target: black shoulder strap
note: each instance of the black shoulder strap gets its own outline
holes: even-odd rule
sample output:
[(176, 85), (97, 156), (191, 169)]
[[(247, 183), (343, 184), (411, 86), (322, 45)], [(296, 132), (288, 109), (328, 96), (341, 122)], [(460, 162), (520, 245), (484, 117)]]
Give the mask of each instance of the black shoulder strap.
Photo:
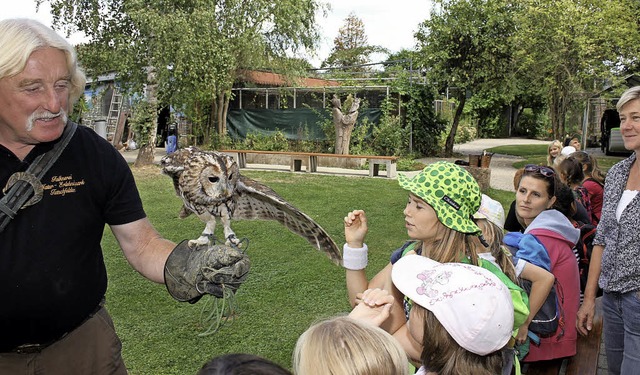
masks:
[(69, 121), (64, 130), (60, 141), (56, 143), (52, 149), (36, 158), (25, 172), (17, 172), (11, 175), (3, 191), (5, 195), (0, 201), (0, 232), (2, 232), (8, 224), (17, 214), (19, 209), (37, 203), (42, 198), (43, 192), (43, 188), (40, 180), (58, 158), (69, 142), (78, 126), (73, 122)]

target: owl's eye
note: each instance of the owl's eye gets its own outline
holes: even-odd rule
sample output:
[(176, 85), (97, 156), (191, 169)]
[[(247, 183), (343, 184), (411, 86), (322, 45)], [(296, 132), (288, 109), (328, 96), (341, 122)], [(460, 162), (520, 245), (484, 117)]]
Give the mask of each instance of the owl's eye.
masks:
[(207, 179), (212, 183), (217, 183), (220, 179), (221, 178), (214, 176), (212, 176)]
[(234, 175), (232, 174), (234, 173), (230, 174), (228, 178), (229, 180), (233, 180)]

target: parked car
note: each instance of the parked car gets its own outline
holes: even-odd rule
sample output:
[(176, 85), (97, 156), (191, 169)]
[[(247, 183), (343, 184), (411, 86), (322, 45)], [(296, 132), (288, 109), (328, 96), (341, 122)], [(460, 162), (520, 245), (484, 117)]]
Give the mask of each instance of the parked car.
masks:
[(606, 155), (619, 154), (624, 154), (629, 155), (633, 152), (628, 150), (624, 147), (624, 144), (621, 133), (620, 128), (613, 128), (609, 130), (608, 141), (604, 150)]
[(618, 112), (614, 109), (606, 109), (601, 120), (601, 150), (607, 155), (618, 154), (623, 155), (630, 155), (633, 151), (625, 150), (623, 141), (620, 130), (620, 121)]

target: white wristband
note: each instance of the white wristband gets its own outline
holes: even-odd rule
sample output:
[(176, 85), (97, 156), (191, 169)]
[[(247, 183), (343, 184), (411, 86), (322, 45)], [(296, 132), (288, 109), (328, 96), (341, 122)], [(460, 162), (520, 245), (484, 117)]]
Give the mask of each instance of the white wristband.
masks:
[(351, 248), (345, 243), (343, 247), (343, 267), (349, 270), (361, 270), (367, 267), (368, 261), (368, 247), (364, 243), (362, 248)]

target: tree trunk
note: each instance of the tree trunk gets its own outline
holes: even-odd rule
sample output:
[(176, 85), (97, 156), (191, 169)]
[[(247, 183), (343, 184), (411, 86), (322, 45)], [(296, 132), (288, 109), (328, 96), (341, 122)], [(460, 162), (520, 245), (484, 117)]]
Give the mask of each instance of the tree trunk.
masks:
[(453, 120), (452, 126), (446, 141), (445, 146), (445, 157), (451, 157), (455, 140), (455, 137), (460, 119), (462, 115), (466, 100), (466, 90), (460, 90), (460, 92), (458, 95), (458, 104)]
[(158, 125), (157, 106), (158, 108), (157, 91), (157, 84), (155, 75), (155, 71), (152, 67), (148, 72), (147, 81), (148, 79), (147, 94), (148, 101), (152, 108), (156, 109), (156, 114), (152, 119), (152, 127), (147, 142), (140, 147), (138, 155), (134, 164), (134, 167), (139, 167), (153, 164), (155, 155), (156, 139)]
[(563, 91), (560, 89), (556, 89), (552, 90), (551, 105), (549, 110), (552, 127), (553, 138), (562, 141), (565, 132), (565, 128), (566, 114), (567, 106)]
[(225, 99), (222, 113), (222, 117), (223, 131), (220, 136), (223, 136), (227, 134), (227, 125), (226, 127), (227, 121), (227, 116), (230, 102), (230, 98), (231, 99), (229, 95), (225, 95)]
[[(350, 138), (357, 119), (360, 100), (359, 98), (353, 99), (346, 115), (342, 113), (340, 100), (335, 94), (332, 101), (333, 110), (332, 108), (333, 120), (336, 135), (335, 148), (335, 154), (349, 154)], [(350, 99), (351, 95), (347, 97)]]
[(217, 105), (217, 131), (218, 135), (223, 136), (226, 132), (226, 125), (223, 120), (224, 116), (223, 113), (224, 111), (225, 97), (224, 93), (220, 93), (222, 94), (219, 94), (217, 100), (218, 100)]

